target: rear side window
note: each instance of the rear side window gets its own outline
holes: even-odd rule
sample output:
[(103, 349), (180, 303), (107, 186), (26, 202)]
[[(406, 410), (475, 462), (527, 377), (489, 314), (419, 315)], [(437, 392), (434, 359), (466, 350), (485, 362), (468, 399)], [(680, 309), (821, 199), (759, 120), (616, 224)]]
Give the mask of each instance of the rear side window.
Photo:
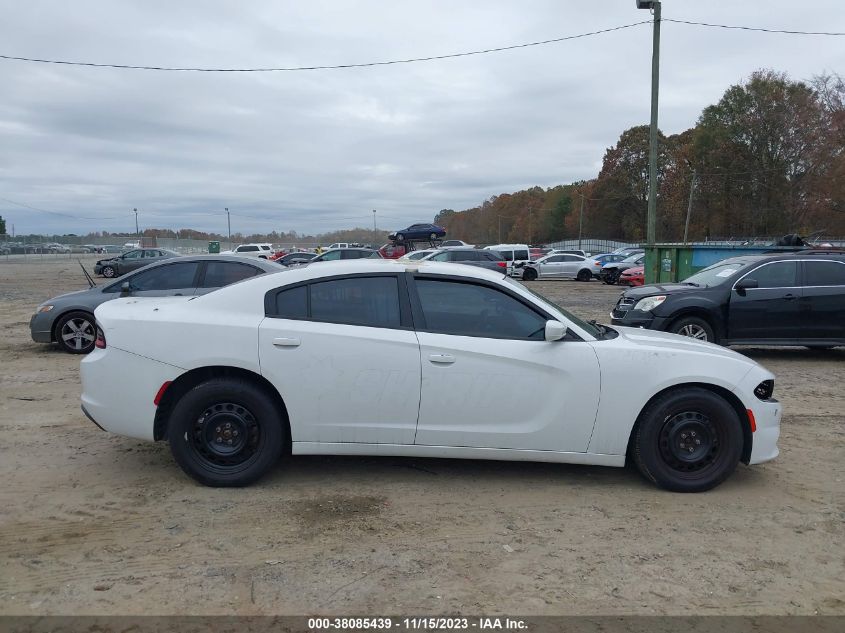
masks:
[(241, 263), (212, 261), (208, 263), (204, 280), (201, 287), (206, 288), (219, 288), (253, 276), (264, 272), (254, 267)]
[(805, 286), (845, 286), (845, 264), (832, 261), (813, 261), (809, 262), (804, 262), (805, 272)]
[(275, 316), (279, 318), (303, 320), (308, 318), (307, 307), (307, 286), (301, 286), (281, 291), (276, 294), (276, 312)]
[(502, 257), (497, 253), (489, 251), (478, 251), (479, 258), (485, 259), (489, 261), (503, 261)]
[(400, 313), (398, 283), (396, 277), (359, 277), (314, 283), (309, 286), (310, 294), (310, 317), (314, 320), (376, 327), (395, 328), (400, 327)]
[(496, 289), (476, 284), (441, 280), (417, 279), (416, 286), (426, 324), (426, 330), (443, 334), (498, 338), (543, 340), (546, 318), (508, 294)]
[(525, 250), (515, 250), (513, 256), (514, 260), (526, 260), (530, 259), (529, 251)]
[(797, 286), (797, 274), (798, 266), (796, 261), (785, 261), (783, 262), (777, 262), (762, 266), (748, 273), (747, 277), (757, 280), (758, 284), (758, 288), (774, 288), (793, 287)]
[(240, 246), (242, 247), (238, 247), (237, 252), (256, 252), (259, 250), (257, 246)]

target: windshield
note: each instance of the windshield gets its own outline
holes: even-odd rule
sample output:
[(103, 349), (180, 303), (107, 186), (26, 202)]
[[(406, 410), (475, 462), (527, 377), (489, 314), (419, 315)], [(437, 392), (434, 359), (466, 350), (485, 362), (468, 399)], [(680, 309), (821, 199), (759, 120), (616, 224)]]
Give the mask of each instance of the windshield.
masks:
[(557, 311), (561, 312), (565, 317), (592, 336), (597, 339), (601, 339), (603, 335), (599, 329), (576, 316), (552, 301), (528, 287), (508, 277), (503, 279), (508, 284), (527, 291), (548, 308), (550, 307)]
[(722, 262), (712, 265), (685, 279), (681, 283), (703, 287), (710, 287), (718, 285), (724, 282), (727, 278), (731, 277), (739, 270), (747, 265), (747, 262), (735, 261), (730, 261), (726, 262)]
[(644, 255), (641, 253), (635, 253), (635, 254), (627, 256), (626, 258), (621, 261), (626, 262), (634, 262)]

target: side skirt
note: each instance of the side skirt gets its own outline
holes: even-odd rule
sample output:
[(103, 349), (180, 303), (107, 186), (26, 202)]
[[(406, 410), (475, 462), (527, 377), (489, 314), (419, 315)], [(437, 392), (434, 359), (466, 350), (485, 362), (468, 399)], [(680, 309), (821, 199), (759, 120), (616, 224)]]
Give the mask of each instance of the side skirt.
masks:
[(413, 445), (344, 443), (292, 442), (292, 455), (352, 455), (474, 459), (563, 463), (622, 467), (625, 463), (625, 455), (617, 455), (533, 450)]

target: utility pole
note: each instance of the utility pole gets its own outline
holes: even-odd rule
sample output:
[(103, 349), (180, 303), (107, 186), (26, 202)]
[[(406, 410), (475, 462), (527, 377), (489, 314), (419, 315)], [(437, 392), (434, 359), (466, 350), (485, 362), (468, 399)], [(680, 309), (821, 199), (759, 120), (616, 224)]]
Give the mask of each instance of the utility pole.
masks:
[(694, 197), (694, 193), (697, 180), (697, 174), (695, 170), (693, 170), (689, 196), (688, 207), (686, 217), (683, 241), (685, 245), (687, 242), (689, 225), (691, 213)]
[(137, 208), (133, 208), (134, 214), (135, 214), (136, 234), (136, 238), (139, 234), (138, 216), (138, 212)]
[(579, 251), (582, 245), (582, 238), (583, 218), (585, 199), (584, 193), (580, 193), (581, 202), (580, 206), (579, 221), (578, 246)]
[(502, 231), (501, 224), (502, 216), (498, 214), (498, 243), (501, 244), (502, 242)]
[(528, 239), (527, 243), (530, 245), (531, 244), (532, 212), (532, 208), (528, 206)]
[(651, 115), (649, 137), (649, 184), (647, 222), (647, 242), (650, 246), (656, 243), (657, 162), (658, 122), (659, 70), (659, 55), (661, 8), (661, 2), (656, 0), (636, 0), (638, 9), (650, 9), (653, 13), (653, 41), (651, 91)]
[(232, 246), (231, 241), (231, 228), (230, 215), (228, 207), (224, 208), (227, 215), (228, 238), (229, 244), (229, 248), (230, 250)]
[(377, 234), (376, 213), (376, 209), (372, 209), (373, 215), (373, 227), (374, 234), (373, 238), (374, 240), (373, 245), (375, 246), (376, 242), (378, 241)]

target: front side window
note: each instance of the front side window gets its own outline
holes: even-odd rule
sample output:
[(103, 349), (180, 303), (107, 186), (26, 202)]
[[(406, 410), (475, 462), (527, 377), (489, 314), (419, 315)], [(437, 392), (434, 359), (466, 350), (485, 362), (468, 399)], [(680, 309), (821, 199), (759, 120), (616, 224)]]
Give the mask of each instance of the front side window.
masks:
[(135, 251), (130, 251), (126, 253), (121, 257), (124, 259), (138, 259), (142, 257), (143, 252), (139, 250), (133, 250)]
[(375, 327), (396, 328), (400, 326), (400, 314), (398, 282), (395, 276), (383, 277), (358, 277), (313, 283), (309, 286), (310, 298), (310, 318), (314, 320)]
[(201, 287), (206, 288), (219, 288), (256, 275), (262, 273), (263, 271), (247, 264), (231, 262), (210, 261), (207, 265), (205, 277)]
[(417, 279), (415, 283), (426, 324), (427, 331), (445, 334), (494, 338), (525, 339), (543, 340), (546, 318), (505, 292), (483, 285), (453, 281), (424, 279)]
[(544, 263), (559, 263), (564, 261), (565, 256), (561, 255), (556, 255), (558, 256), (554, 256), (546, 258), (543, 262)]
[(134, 275), (129, 281), (131, 291), (149, 291), (193, 288), (196, 274), (199, 266), (199, 262), (187, 262), (160, 266)]
[(339, 260), (343, 251), (341, 250), (333, 250), (335, 251), (330, 251), (321, 256), (320, 259), (322, 261), (328, 261)]
[(430, 258), (430, 261), (444, 262), (449, 261), (450, 254), (447, 252), (443, 252), (435, 255)]
[(832, 261), (813, 261), (804, 263), (805, 271), (805, 286), (845, 286), (845, 263), (841, 263)]
[(750, 272), (746, 277), (754, 279), (758, 282), (758, 288), (784, 288), (797, 286), (797, 274), (798, 266), (796, 261), (785, 261), (783, 262), (778, 262), (762, 266)]

